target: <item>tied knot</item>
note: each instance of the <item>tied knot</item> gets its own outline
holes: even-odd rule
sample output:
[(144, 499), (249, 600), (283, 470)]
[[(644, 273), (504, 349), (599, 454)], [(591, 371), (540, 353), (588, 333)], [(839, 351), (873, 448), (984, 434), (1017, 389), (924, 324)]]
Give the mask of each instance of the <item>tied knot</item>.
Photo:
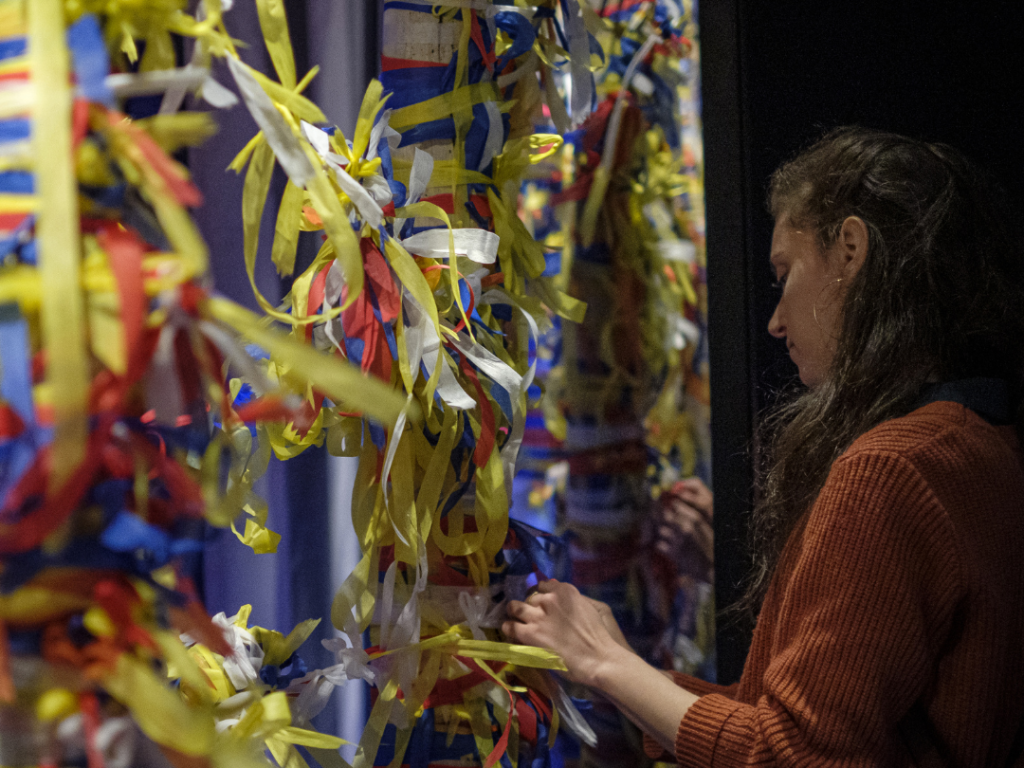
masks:
[(460, 592), (458, 597), (459, 605), (466, 618), (466, 623), (470, 629), (475, 640), (483, 641), (487, 639), (483, 628), (496, 626), (496, 620), (502, 605), (492, 602), (490, 595), (484, 589), (474, 592), (466, 591)]
[(340, 637), (322, 640), (322, 646), (334, 653), (336, 664), (322, 671), (326, 679), (338, 686), (347, 680), (362, 679), (372, 684), (375, 679), (375, 671), (370, 665), (370, 660), (368, 655), (361, 645), (354, 643), (349, 634), (343, 632)]

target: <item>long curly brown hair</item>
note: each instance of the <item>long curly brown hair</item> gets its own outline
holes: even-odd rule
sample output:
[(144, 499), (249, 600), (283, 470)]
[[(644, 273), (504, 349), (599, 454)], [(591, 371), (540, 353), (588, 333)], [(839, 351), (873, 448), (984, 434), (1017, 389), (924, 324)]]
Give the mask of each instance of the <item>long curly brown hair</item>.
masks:
[(760, 445), (766, 446), (752, 522), (753, 570), (741, 608), (757, 612), (787, 538), (819, 494), (834, 461), (861, 435), (882, 422), (909, 413), (928, 382), (985, 376), (1008, 381), (1018, 432), (1024, 435), (1024, 240), (1021, 236), (1020, 212), (1011, 212), (1006, 196), (957, 150), (879, 131), (850, 127), (834, 130), (774, 172), (769, 189), (769, 209), (777, 221), (782, 215), (817, 232), (822, 252), (835, 242), (845, 218), (856, 215), (866, 223), (869, 234), (868, 255), (842, 300), (837, 347), (825, 382), (778, 405), (762, 423)]

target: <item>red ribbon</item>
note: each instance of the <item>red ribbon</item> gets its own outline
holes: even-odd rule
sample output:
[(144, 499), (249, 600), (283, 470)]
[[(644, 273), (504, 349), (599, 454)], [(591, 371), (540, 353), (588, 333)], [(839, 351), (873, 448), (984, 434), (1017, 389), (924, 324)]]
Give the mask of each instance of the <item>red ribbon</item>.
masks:
[(495, 439), (495, 420), (493, 408), (489, 400), (486, 396), (476, 373), (468, 363), (465, 356), (461, 356), (461, 369), (466, 376), (473, 384), (477, 393), (481, 411), (481, 433), (477, 441), (473, 459), (477, 467), (483, 468), (489, 459), (494, 447)]
[(105, 768), (103, 755), (96, 742), (97, 736), (101, 725), (100, 708), (97, 696), (91, 692), (84, 692), (79, 695), (79, 705), (83, 718), (83, 727), (85, 734), (87, 761), (88, 768)]
[(23, 433), (25, 428), (24, 422), (17, 413), (9, 404), (0, 405), (0, 439), (12, 439), (17, 437)]
[[(100, 464), (104, 444), (108, 441), (112, 418), (105, 416), (90, 436), (85, 457), (61, 487), (45, 498), (37, 508), (15, 522), (0, 521), (0, 554), (15, 554), (36, 548), (68, 519), (89, 487)], [(0, 514), (4, 518), (9, 518), (12, 512), (21, 509), (35, 496), (43, 496), (46, 491), (46, 485), (50, 472), (50, 447), (46, 446), (38, 451), (34, 462), (10, 492), (4, 510)]]
[(181, 166), (168, 156), (160, 146), (143, 130), (135, 126), (123, 114), (109, 109), (107, 113), (109, 125), (118, 126), (127, 133), (152, 170), (160, 176), (178, 203), (184, 206), (197, 207), (202, 204), (202, 196), (198, 189), (190, 182)]

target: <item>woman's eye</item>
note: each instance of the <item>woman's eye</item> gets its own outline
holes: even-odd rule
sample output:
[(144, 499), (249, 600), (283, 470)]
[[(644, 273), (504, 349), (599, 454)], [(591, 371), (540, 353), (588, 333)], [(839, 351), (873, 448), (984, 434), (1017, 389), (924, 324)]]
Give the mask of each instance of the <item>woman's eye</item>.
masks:
[(787, 275), (781, 275), (773, 282), (773, 286), (775, 289), (780, 291), (784, 289), (787, 279)]

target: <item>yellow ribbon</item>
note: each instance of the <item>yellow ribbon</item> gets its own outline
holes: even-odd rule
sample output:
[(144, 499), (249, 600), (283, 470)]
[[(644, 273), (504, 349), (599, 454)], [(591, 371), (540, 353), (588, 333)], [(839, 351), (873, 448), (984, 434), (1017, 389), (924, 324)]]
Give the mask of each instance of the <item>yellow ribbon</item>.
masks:
[(106, 691), (130, 710), (136, 723), (145, 734), (158, 743), (190, 756), (210, 755), (214, 741), (214, 721), (211, 708), (193, 707), (186, 704), (177, 691), (166, 686), (147, 664), (127, 654), (123, 654), (118, 658), (114, 670), (102, 678), (101, 683)]
[(389, 123), (392, 128), (401, 131), (422, 123), (449, 117), (457, 110), (488, 101), (501, 102), (500, 91), (494, 83), (481, 82), (454, 90), (412, 105), (395, 110), (391, 115)]
[(60, 0), (33, 0), (27, 3), (32, 80), (38, 96), (32, 114), (32, 125), (37, 191), (44, 204), (36, 224), (40, 276), (44, 292), (41, 317), (44, 343), (47, 353), (47, 379), (54, 393), (55, 435), (52, 458), (52, 469), (48, 487), (52, 491), (65, 481), (84, 457), (88, 433), (87, 410), (89, 379), (86, 349), (84, 306), (80, 285), (80, 247), (76, 181), (72, 162), (71, 119), (72, 94), (69, 83), (69, 55), (64, 41), (63, 4)]
[(205, 303), (210, 315), (229, 326), (265, 350), (274, 358), (289, 361), (289, 375), (313, 386), (337, 403), (349, 405), (371, 417), (387, 422), (393, 422), (406, 404), (404, 397), (390, 388), (387, 384), (363, 375), (358, 368), (338, 358), (323, 354), (282, 334), (265, 327), (258, 316), (248, 310), (225, 299), (213, 296)]
[(261, 29), (267, 49), (281, 83), (287, 88), (294, 88), (296, 84), (296, 75), (294, 57), (289, 33), (287, 16), (283, 0), (257, 0), (256, 4)]

